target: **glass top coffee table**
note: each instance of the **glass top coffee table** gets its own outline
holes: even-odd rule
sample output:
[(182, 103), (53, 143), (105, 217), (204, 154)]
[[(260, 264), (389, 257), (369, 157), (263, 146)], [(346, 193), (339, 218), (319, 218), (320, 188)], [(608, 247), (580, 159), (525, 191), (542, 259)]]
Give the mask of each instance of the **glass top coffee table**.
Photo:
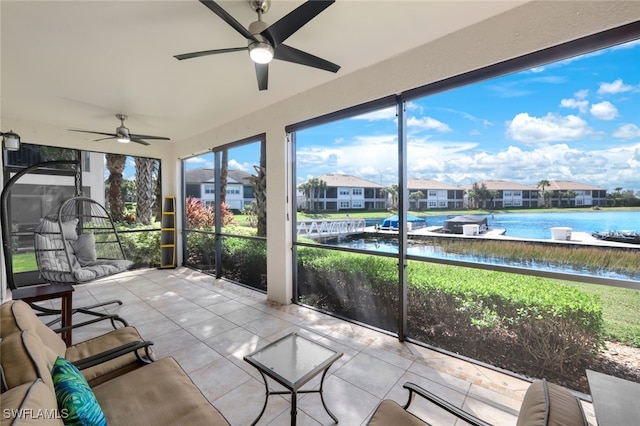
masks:
[[(326, 406), (323, 395), (323, 385), (326, 374), (332, 364), (343, 355), (324, 345), (294, 333), (292, 333), (244, 357), (244, 360), (258, 369), (264, 381), (266, 390), (265, 402), (261, 412), (251, 425), (255, 425), (264, 413), (270, 395), (291, 394), (291, 425), (296, 425), (297, 403), (297, 393), (319, 393), (323, 406), (333, 420), (338, 424), (338, 419)], [(322, 371), (322, 376), (319, 389), (306, 390), (299, 389)], [(286, 388), (288, 391), (269, 391), (266, 375)]]

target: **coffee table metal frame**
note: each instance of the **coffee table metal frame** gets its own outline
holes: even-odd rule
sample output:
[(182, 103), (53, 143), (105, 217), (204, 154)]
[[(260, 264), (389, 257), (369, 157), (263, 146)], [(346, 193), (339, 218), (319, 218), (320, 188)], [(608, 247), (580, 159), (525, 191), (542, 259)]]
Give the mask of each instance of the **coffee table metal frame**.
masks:
[[(337, 417), (330, 411), (325, 402), (323, 394), (323, 384), (327, 373), (332, 364), (344, 354), (329, 347), (293, 332), (245, 356), (244, 360), (258, 369), (265, 384), (265, 401), (260, 413), (253, 422), (252, 426), (256, 424), (265, 412), (270, 395), (276, 395), (291, 394), (291, 425), (296, 425), (297, 405), (297, 393), (319, 393), (325, 410), (334, 421), (338, 423)], [(288, 374), (276, 363), (268, 363), (267, 358), (279, 359), (281, 363), (295, 363), (299, 364), (306, 361), (298, 357), (305, 354), (298, 347), (297, 342), (307, 345), (307, 349), (314, 348), (324, 351), (330, 351), (329, 356), (320, 359), (318, 363), (296, 372), (294, 377), (290, 377), (291, 371), (288, 372), (289, 377), (284, 376)], [(322, 373), (319, 389), (299, 390), (302, 386), (319, 374)], [(286, 391), (270, 391), (267, 380), (267, 376), (286, 388)], [(294, 365), (297, 371), (298, 365)]]

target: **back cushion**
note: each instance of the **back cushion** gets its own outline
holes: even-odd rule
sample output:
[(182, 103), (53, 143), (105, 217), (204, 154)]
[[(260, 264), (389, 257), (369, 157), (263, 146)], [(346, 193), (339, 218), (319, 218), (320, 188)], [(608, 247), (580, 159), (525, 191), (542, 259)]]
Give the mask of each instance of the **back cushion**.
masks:
[(573, 425), (588, 425), (579, 400), (566, 389), (560, 386), (541, 380), (531, 384), (525, 395), (517, 421), (517, 426), (550, 426)]
[(88, 264), (97, 260), (97, 256), (95, 244), (95, 238), (93, 233), (86, 233), (78, 236), (78, 240), (71, 242), (74, 252), (81, 266), (84, 266)]
[(0, 344), (0, 352), (1, 356), (0, 361), (8, 389), (27, 383), (31, 383), (40, 377), (50, 388), (53, 393), (54, 389), (53, 382), (50, 372), (57, 356), (43, 344), (41, 339), (31, 330), (26, 330), (23, 332), (17, 332), (3, 338)]
[(55, 394), (46, 386), (42, 380), (38, 379), (31, 382), (18, 386), (2, 394), (0, 401), (2, 425), (8, 424), (31, 425), (29, 424), (46, 426), (53, 425), (59, 426), (63, 424), (62, 418), (65, 414), (58, 409)]
[[(46, 271), (54, 271), (69, 272), (73, 270), (82, 268), (74, 253), (74, 249), (69, 240), (55, 239), (45, 235), (35, 234), (35, 245), (39, 269)], [(67, 252), (69, 256), (67, 259)]]
[(0, 331), (0, 336), (4, 338), (7, 335), (31, 329), (40, 337), (45, 345), (55, 353), (60, 356), (64, 356), (66, 351), (66, 346), (63, 340), (52, 330), (43, 323), (42, 323), (28, 304), (20, 300), (11, 300), (2, 304), (0, 311), (1, 324)]
[(53, 239), (61, 239), (60, 228), (62, 228), (62, 232), (66, 240), (76, 240), (78, 236), (76, 229), (79, 220), (77, 217), (66, 222), (62, 222), (61, 227), (58, 222), (50, 221), (46, 219), (43, 219), (37, 229), (38, 232), (45, 234), (48, 238)]

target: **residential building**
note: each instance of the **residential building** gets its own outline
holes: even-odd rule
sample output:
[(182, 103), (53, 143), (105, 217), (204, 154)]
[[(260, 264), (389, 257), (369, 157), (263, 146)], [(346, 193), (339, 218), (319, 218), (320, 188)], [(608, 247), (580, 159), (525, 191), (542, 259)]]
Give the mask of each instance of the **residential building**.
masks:
[[(511, 207), (533, 208), (538, 207), (538, 189), (534, 187), (503, 180), (484, 180), (464, 187), (466, 191), (464, 203), (465, 207), (475, 207), (492, 209), (513, 208)], [(475, 194), (472, 192), (475, 187), (481, 189)]]
[(325, 183), (324, 187), (316, 191), (312, 189), (306, 190), (303, 189), (306, 182), (298, 186), (298, 208), (320, 211), (365, 210), (382, 210), (387, 208), (387, 195), (382, 185), (363, 179), (354, 176), (341, 174), (321, 174), (316, 179)]
[(452, 209), (463, 208), (464, 196), (465, 190), (457, 186), (429, 179), (408, 179), (407, 184), (409, 195), (410, 208), (418, 210), (433, 209)]
[[(607, 206), (607, 190), (601, 187), (570, 181), (554, 180), (549, 182), (549, 186), (545, 188), (545, 192), (549, 192), (549, 205), (552, 207), (571, 207), (594, 206)], [(540, 198), (545, 198), (543, 193)]]
[[(251, 180), (252, 175), (243, 171), (234, 169), (228, 171), (227, 175), (226, 196), (226, 204), (233, 210), (242, 210), (245, 206), (249, 205), (255, 200), (254, 189)], [(205, 206), (213, 206), (215, 203), (215, 170), (210, 168), (196, 168), (185, 172), (186, 196), (200, 199)]]

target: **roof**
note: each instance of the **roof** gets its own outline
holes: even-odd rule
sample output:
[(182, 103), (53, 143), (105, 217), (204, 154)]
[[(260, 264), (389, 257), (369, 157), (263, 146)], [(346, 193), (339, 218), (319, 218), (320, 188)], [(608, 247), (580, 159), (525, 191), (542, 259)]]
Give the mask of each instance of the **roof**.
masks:
[(435, 189), (458, 190), (462, 190), (463, 188), (457, 186), (442, 182), (430, 179), (407, 179), (407, 185), (408, 189), (423, 190)]
[(340, 174), (323, 174), (316, 177), (323, 181), (327, 184), (327, 187), (352, 187), (360, 188), (358, 187), (367, 188), (384, 188), (384, 186), (373, 182), (350, 175)]
[(549, 186), (545, 187), (545, 191), (550, 190), (562, 191), (573, 190), (604, 190), (606, 189), (601, 187), (570, 181), (564, 181), (558, 180), (556, 181), (549, 181)]
[[(501, 180), (485, 180), (474, 183), (480, 187), (485, 183), (487, 190), (525, 190), (529, 191), (533, 190), (537, 190), (538, 188), (534, 186), (529, 186), (509, 181)], [(464, 189), (469, 189), (473, 188), (473, 184), (464, 186)]]
[[(185, 181), (188, 183), (211, 183), (215, 182), (214, 175), (216, 170), (212, 168), (196, 168), (185, 172)], [(228, 183), (241, 183), (247, 186), (252, 186), (249, 178), (253, 175), (240, 170), (230, 169), (228, 171)]]

